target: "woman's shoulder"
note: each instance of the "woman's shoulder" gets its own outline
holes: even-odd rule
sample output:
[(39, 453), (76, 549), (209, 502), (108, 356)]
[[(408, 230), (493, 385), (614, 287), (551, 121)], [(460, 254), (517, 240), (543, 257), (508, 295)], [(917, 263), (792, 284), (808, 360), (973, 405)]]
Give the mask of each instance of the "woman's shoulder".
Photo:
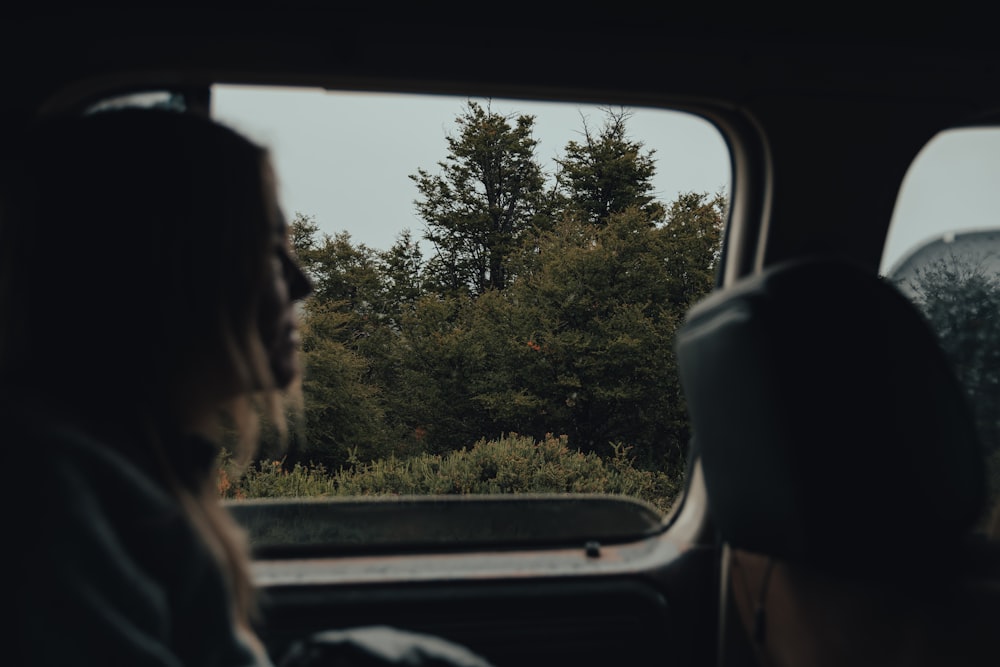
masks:
[(30, 481), (43, 484), (45, 490), (40, 495), (32, 494), (41, 504), (61, 513), (74, 508), (78, 512), (100, 508), (113, 514), (132, 514), (152, 511), (169, 512), (176, 508), (176, 503), (157, 478), (148, 453), (136, 447), (134, 454), (123, 451), (121, 447), (84, 429), (57, 421), (18, 430), (17, 448), (39, 474)]
[[(22, 475), (20, 502), (13, 506), (20, 517), (16, 530), (21, 558), (20, 605), (26, 634), (44, 633), (46, 628), (59, 627), (78, 642), (75, 650), (87, 655), (114, 649), (129, 655), (149, 651), (164, 655), (191, 656), (242, 650), (232, 631), (227, 589), (215, 560), (196, 531), (176, 496), (157, 480), (153, 465), (139, 456), (129, 456), (121, 443), (112, 443), (88, 430), (65, 422), (21, 419), (13, 431), (16, 451), (27, 454), (33, 462), (28, 475)], [(59, 646), (47, 646), (42, 654), (69, 657)]]
[(156, 473), (155, 463), (147, 445), (109, 438), (101, 431), (54, 416), (42, 419), (37, 412), (25, 411), (6, 422), (12, 448), (20, 459), (30, 462), (5, 490), (11, 495), (6, 506), (14, 509), (14, 527), (26, 554), (33, 554), (37, 562), (26, 564), (31, 567), (81, 557), (89, 548), (99, 562), (102, 556), (133, 564), (140, 570), (147, 570), (154, 579), (166, 551), (193, 563), (210, 560), (176, 494), (172, 494)]

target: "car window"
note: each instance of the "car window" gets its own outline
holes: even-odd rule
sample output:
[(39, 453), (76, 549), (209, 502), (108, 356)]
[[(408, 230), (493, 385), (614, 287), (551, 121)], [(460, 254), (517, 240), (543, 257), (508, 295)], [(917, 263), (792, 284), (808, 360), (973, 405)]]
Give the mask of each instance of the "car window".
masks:
[[(306, 432), (281, 459), (327, 472), (366, 471), (357, 490), (380, 485), (379, 477), (402, 460), (417, 460), (440, 472), (453, 465), (458, 476), (475, 472), (474, 479), (410, 483), (429, 492), (530, 490), (548, 476), (568, 490), (598, 488), (603, 475), (651, 473), (634, 479), (636, 485), (676, 482), (688, 435), (670, 358), (671, 333), (688, 305), (712, 287), (730, 178), (728, 152), (719, 132), (704, 119), (673, 111), (516, 101), (219, 86), (213, 91), (213, 114), (271, 147), (295, 248), (317, 287), (305, 310)], [(527, 473), (518, 467), (529, 461), (556, 467)]]
[[(1000, 504), (1000, 208), (996, 199), (996, 185), (1000, 180), (1000, 128), (956, 128), (937, 135), (920, 153), (907, 175), (897, 203), (882, 262), (882, 272), (919, 306), (936, 332), (969, 396), (987, 461), (991, 510)], [(996, 515), (988, 513), (982, 521), (985, 529)]]
[[(646, 532), (650, 513), (665, 518), (679, 497), (685, 482), (689, 428), (673, 359), (673, 336), (688, 307), (714, 287), (732, 175), (728, 147), (716, 127), (702, 118), (675, 110), (497, 99), (220, 85), (212, 89), (211, 115), (268, 146), (278, 175), (281, 203), (290, 226), (292, 247), (316, 288), (302, 306), (303, 408), (284, 448), (269, 439), (249, 470), (224, 457), (220, 463), (219, 492), (248, 526), (262, 526), (255, 537), (276, 543), (340, 540), (353, 544), (402, 539), (398, 529), (379, 532), (374, 505), (339, 503), (340, 518), (357, 507), (364, 536), (345, 531), (337, 539), (309, 519), (296, 534), (274, 534), (276, 503), (289, 498), (415, 497), (574, 494), (621, 498), (627, 503), (590, 503), (584, 513), (562, 512), (564, 527), (519, 525), (517, 535), (530, 540), (608, 525), (602, 539), (620, 538), (625, 525)], [(466, 504), (470, 521), (451, 520), (443, 531), (427, 527), (419, 536), (448, 533), (446, 540), (511, 541), (506, 531), (483, 535), (482, 523), (507, 523), (508, 503)], [(266, 521), (250, 516), (266, 503)], [(479, 523), (466, 536), (455, 526)], [(279, 511), (305, 516), (303, 507)]]

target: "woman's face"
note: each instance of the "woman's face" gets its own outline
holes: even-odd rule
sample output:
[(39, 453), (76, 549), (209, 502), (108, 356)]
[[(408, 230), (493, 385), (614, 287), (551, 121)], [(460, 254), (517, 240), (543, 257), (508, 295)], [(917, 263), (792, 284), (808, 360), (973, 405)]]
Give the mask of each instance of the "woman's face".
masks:
[(259, 328), (274, 380), (278, 388), (286, 388), (298, 372), (297, 352), (299, 344), (299, 337), (294, 309), (295, 303), (309, 295), (312, 289), (311, 284), (296, 262), (290, 246), (287, 226), (281, 214), (275, 216), (276, 222), (273, 228), (270, 259), (264, 282), (264, 290), (261, 296), (259, 315)]

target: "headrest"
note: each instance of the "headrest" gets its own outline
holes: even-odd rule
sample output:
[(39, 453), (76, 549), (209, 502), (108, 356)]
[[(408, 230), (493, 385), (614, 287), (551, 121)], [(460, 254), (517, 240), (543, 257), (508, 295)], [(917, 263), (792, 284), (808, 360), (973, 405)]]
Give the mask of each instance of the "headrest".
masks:
[(701, 457), (710, 511), (721, 538), (733, 546), (779, 558), (862, 574), (905, 561), (916, 566), (950, 553), (980, 516), (986, 499), (985, 464), (966, 397), (932, 331), (920, 312), (893, 285), (853, 264), (836, 259), (816, 258), (777, 265), (709, 296), (690, 310), (676, 341), (679, 372), (693, 430), (693, 453)]

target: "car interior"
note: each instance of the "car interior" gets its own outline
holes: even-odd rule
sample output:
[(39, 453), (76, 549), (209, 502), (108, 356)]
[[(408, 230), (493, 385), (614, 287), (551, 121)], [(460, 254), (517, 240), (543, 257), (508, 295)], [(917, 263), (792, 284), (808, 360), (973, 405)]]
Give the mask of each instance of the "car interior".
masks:
[[(918, 606), (943, 661), (918, 664), (998, 664), (1000, 651), (987, 640), (1000, 624), (1000, 213), (996, 198), (1000, 166), (1000, 41), (986, 34), (984, 17), (954, 13), (887, 27), (852, 16), (822, 23), (706, 10), (613, 7), (562, 20), (509, 17), (368, 10), (210, 9), (20, 11), (2, 24), (4, 88), (0, 124), (7, 142), (41, 116), (84, 113), (121, 97), (164, 91), (183, 113), (211, 113), (214, 86), (231, 85), (644, 107), (688, 113), (712, 124), (728, 148), (729, 192), (713, 291), (688, 310), (665, 354), (675, 358), (690, 426), (682, 491), (666, 513), (633, 498), (590, 493), (402, 496), (234, 501), (229, 506), (251, 536), (262, 603), (261, 634), (276, 661), (296, 639), (328, 629), (384, 625), (437, 635), (467, 646), (496, 665), (649, 665), (737, 667), (786, 663), (764, 651), (764, 611), (768, 646), (812, 638), (813, 664), (862, 664), (890, 654), (910, 641), (893, 621), (877, 618), (835, 652), (819, 628), (837, 622), (834, 613), (799, 614), (800, 629), (781, 628), (780, 591), (809, 590), (784, 562), (810, 568), (842, 590), (870, 584), (894, 598), (898, 617)], [(982, 218), (965, 217), (959, 204), (972, 198), (917, 181), (921, 158), (972, 133), (976, 158), (951, 151), (946, 171), (984, 177), (976, 193), (987, 204)], [(888, 252), (906, 213), (941, 205), (954, 216), (890, 257)], [(733, 555), (748, 552), (768, 559), (765, 579), (751, 578), (749, 594), (732, 577)], [(928, 291), (938, 261), (945, 285), (976, 284), (975, 297)], [(954, 268), (971, 256), (971, 274)], [(764, 600), (773, 567), (774, 597)]]

